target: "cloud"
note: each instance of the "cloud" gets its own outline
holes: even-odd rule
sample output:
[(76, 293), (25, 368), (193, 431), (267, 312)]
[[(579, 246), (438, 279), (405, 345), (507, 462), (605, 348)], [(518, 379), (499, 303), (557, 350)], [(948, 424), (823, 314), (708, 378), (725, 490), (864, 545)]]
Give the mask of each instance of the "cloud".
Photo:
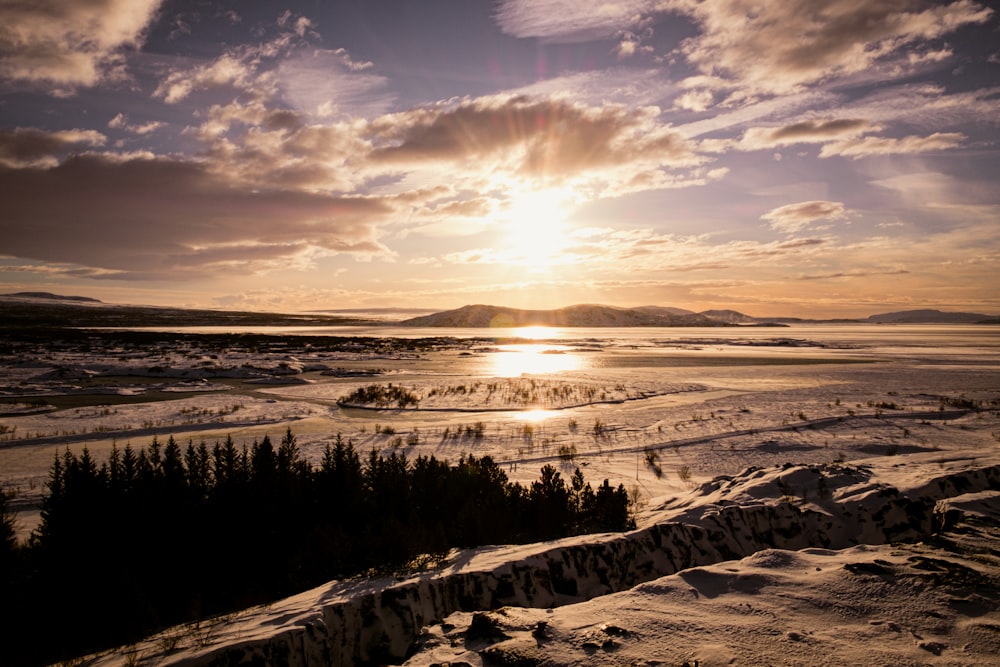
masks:
[(625, 59), (640, 55), (647, 55), (652, 54), (654, 50), (652, 46), (644, 45), (643, 41), (652, 37), (652, 29), (647, 29), (638, 34), (629, 30), (617, 32), (616, 37), (618, 42), (613, 51), (619, 59)]
[(778, 207), (762, 215), (761, 219), (769, 221), (771, 229), (785, 233), (795, 233), (807, 227), (812, 223), (821, 220), (835, 220), (845, 218), (847, 212), (843, 203), (839, 202), (817, 200), (802, 202)]
[(702, 91), (733, 91), (727, 103), (740, 104), (761, 94), (788, 94), (819, 81), (880, 71), (880, 79), (897, 78), (923, 65), (933, 65), (953, 56), (948, 48), (933, 47), (931, 43), (966, 25), (984, 23), (992, 16), (992, 10), (972, 0), (932, 3), (917, 0), (889, 0), (874, 3), (849, 0), (761, 2), (750, 0), (632, 0), (610, 3), (599, 0), (504, 0), (498, 6), (494, 17), (503, 32), (517, 37), (569, 42), (617, 38), (617, 54), (628, 57), (642, 49), (640, 31), (669, 13), (685, 14), (699, 26), (702, 32), (685, 40), (676, 51), (702, 72), (700, 89), (685, 97), (681, 104), (696, 104), (707, 99)]
[[(834, 246), (825, 238), (798, 238), (765, 242), (750, 239), (720, 242), (708, 234), (693, 235), (664, 234), (648, 228), (620, 229), (590, 227), (576, 230), (568, 234), (564, 248), (550, 259), (550, 265), (565, 267), (564, 275), (574, 275), (581, 280), (627, 274), (633, 278), (644, 274), (685, 273), (704, 271), (730, 271), (737, 267), (744, 271), (751, 271), (757, 268), (770, 269), (778, 258), (788, 265), (808, 264), (816, 253), (831, 253)], [(519, 248), (501, 248), (490, 246), (452, 252), (437, 258), (423, 258), (421, 263), (437, 263), (460, 265), (509, 265), (518, 261)]]
[(300, 15), (295, 15), (291, 10), (287, 10), (279, 16), (276, 24), (283, 28), (290, 28), (300, 37), (304, 36), (309, 29), (313, 26), (313, 22), (307, 17)]
[(239, 45), (228, 48), (214, 60), (189, 67), (175, 67), (162, 79), (152, 94), (170, 104), (178, 103), (188, 97), (193, 91), (229, 87), (251, 94), (259, 99), (269, 99), (275, 94), (277, 81), (275, 67), (279, 60), (287, 58), (298, 49), (308, 46), (309, 40), (319, 36), (308, 29), (312, 24), (305, 16), (294, 20), (291, 13), (286, 11), (276, 23), (282, 30), (274, 37), (255, 45)]
[(912, 135), (901, 138), (873, 137), (865, 137), (840, 141), (825, 145), (820, 152), (820, 157), (844, 156), (856, 159), (870, 155), (910, 154), (949, 149), (959, 146), (966, 138), (965, 134), (951, 132), (945, 133), (938, 132), (926, 137)]
[(334, 50), (317, 49), (299, 52), (283, 61), (277, 70), (279, 85), (285, 99), (299, 111), (323, 118), (370, 117), (383, 113), (396, 101), (396, 95), (388, 87), (388, 78), (368, 71), (374, 67), (370, 61), (355, 61), (343, 48)]
[(502, 31), (507, 34), (522, 38), (532, 37), (564, 42), (587, 41), (597, 38), (608, 38), (623, 30), (640, 23), (642, 18), (657, 4), (651, 0), (619, 0), (615, 2), (605, 2), (601, 0), (503, 0), (496, 9), (495, 18)]
[(590, 107), (557, 98), (540, 99), (523, 96), (496, 96), (464, 101), (456, 106), (413, 110), (376, 119), (371, 126), (377, 147), (371, 155), (374, 162), (403, 165), (431, 162), (462, 162), (491, 158), (506, 163), (510, 171), (525, 177), (560, 180), (591, 171), (604, 170), (627, 165), (634, 171), (639, 164), (648, 167), (659, 165), (682, 166), (697, 164), (702, 161), (689, 141), (668, 126), (659, 124), (657, 107), (632, 109), (616, 105)]
[(269, 86), (271, 82), (259, 74), (253, 50), (241, 49), (221, 55), (213, 61), (187, 70), (179, 69), (171, 72), (162, 80), (154, 91), (153, 96), (161, 98), (169, 104), (177, 103), (189, 96), (195, 90), (229, 86), (244, 90), (257, 90)]
[(80, 146), (102, 146), (106, 141), (106, 137), (97, 131), (77, 129), (49, 132), (33, 128), (16, 128), (12, 129), (0, 129), (0, 165), (7, 167), (36, 167), (53, 166), (57, 164), (59, 156), (67, 154)]
[(908, 207), (916, 211), (923, 212), (932, 207), (949, 206), (977, 206), (994, 204), (997, 199), (995, 182), (987, 176), (981, 179), (963, 178), (939, 172), (929, 171), (905, 171), (892, 175), (887, 175), (871, 181), (873, 185), (893, 191), (906, 202)]
[(866, 132), (881, 129), (872, 125), (868, 120), (856, 118), (846, 118), (842, 119), (806, 120), (775, 128), (750, 128), (744, 134), (739, 144), (742, 150), (756, 150), (777, 147), (791, 144), (825, 142), (846, 137), (852, 137)]
[(924, 3), (917, 0), (887, 0), (880, 2), (862, 2), (858, 0), (785, 0), (781, 2), (752, 2), (748, 0), (676, 0), (667, 6), (689, 16), (699, 24), (703, 32), (684, 41), (680, 50), (703, 74), (739, 83), (742, 97), (760, 94), (787, 94), (815, 82), (866, 72), (901, 52), (905, 63), (913, 52), (924, 56), (915, 59), (914, 65), (930, 59), (920, 47), (965, 25), (986, 22), (993, 11), (971, 0), (939, 3)]
[(840, 107), (840, 112), (846, 115), (867, 118), (876, 123), (902, 122), (909, 126), (935, 132), (945, 126), (957, 126), (970, 123), (992, 126), (1000, 115), (1000, 87), (990, 87), (961, 92), (947, 92), (943, 86), (923, 83), (881, 87), (860, 99)]
[(149, 121), (142, 123), (130, 123), (126, 114), (119, 113), (106, 125), (110, 128), (123, 130), (138, 135), (145, 135), (155, 131), (163, 127), (165, 123), (158, 121)]
[(257, 100), (272, 100), (282, 93), (286, 101), (300, 111), (321, 117), (352, 115), (372, 115), (383, 111), (395, 101), (395, 95), (386, 89), (388, 81), (385, 77), (366, 71), (374, 67), (372, 62), (353, 59), (346, 49), (319, 49), (310, 47), (310, 42), (319, 39), (310, 19), (286, 11), (276, 22), (282, 32), (261, 44), (232, 46), (213, 60), (188, 67), (176, 67), (161, 80), (152, 96), (171, 104), (180, 102), (196, 91), (224, 88), (232, 88), (249, 94)]
[(686, 92), (675, 99), (674, 104), (675, 108), (697, 112), (706, 111), (714, 103), (714, 95), (712, 91), (708, 90), (696, 90)]
[(536, 81), (508, 92), (513, 95), (523, 95), (536, 98), (549, 98), (562, 97), (592, 106), (598, 106), (610, 102), (622, 102), (634, 107), (655, 106), (668, 96), (677, 86), (664, 78), (661, 72), (651, 67), (646, 68), (615, 66), (607, 68), (566, 74)]
[(567, 185), (586, 189), (589, 197), (610, 197), (649, 190), (699, 186), (723, 178), (729, 170), (707, 166), (708, 159), (696, 152), (694, 144), (661, 120), (657, 107), (630, 108), (611, 104), (590, 106), (561, 98), (520, 95), (501, 95), (439, 103), (431, 106), (365, 119), (313, 122), (312, 115), (292, 109), (274, 107), (269, 100), (236, 101), (210, 107), (202, 124), (188, 132), (203, 142), (206, 170), (247, 187), (295, 189), (313, 192), (354, 192), (368, 183), (381, 182), (377, 190), (393, 197), (393, 204), (416, 225), (441, 218), (422, 206), (405, 206), (397, 197), (409, 189), (425, 190), (431, 183), (447, 183), (452, 192), (480, 193), (500, 200), (511, 194), (506, 190)]
[(859, 270), (845, 271), (821, 274), (804, 274), (797, 277), (797, 280), (823, 280), (847, 278), (864, 278), (876, 276), (891, 276), (906, 275), (911, 273), (909, 270), (901, 269), (876, 271)]
[(92, 86), (119, 73), (123, 49), (141, 47), (145, 30), (157, 13), (162, 0), (89, 0), (85, 2), (60, 0), (33, 0), (29, 2), (0, 2), (0, 78), (53, 86), (53, 92), (69, 93), (78, 86)]
[(247, 104), (236, 102), (211, 107), (206, 121), (195, 132), (196, 136), (207, 144), (206, 152), (208, 159), (206, 167), (221, 177), (253, 187), (266, 188), (274, 187), (319, 192), (339, 191), (352, 192), (372, 174), (364, 165), (371, 148), (370, 141), (366, 139), (364, 124), (337, 123), (325, 125), (307, 123), (307, 118), (294, 110), (270, 108), (260, 101), (254, 101)]
[(313, 257), (338, 253), (391, 254), (376, 238), (376, 226), (392, 209), (377, 198), (335, 196), (285, 190), (239, 187), (209, 171), (204, 164), (184, 160), (127, 158), (99, 155), (74, 156), (51, 168), (0, 169), (0, 180), (4, 185), (4, 214), (0, 219), (0, 234), (4, 239), (5, 252), (16, 257), (81, 266), (115, 272), (118, 278), (177, 279), (255, 272), (306, 265)]
[[(686, 136), (693, 137), (722, 132), (774, 119), (800, 118), (818, 108), (827, 108), (837, 104), (838, 98), (833, 94), (816, 90), (770, 98), (739, 107), (720, 111), (718, 105), (712, 108), (712, 113), (699, 120), (677, 126), (677, 130)], [(713, 140), (711, 141), (724, 141), (727, 148), (731, 147), (732, 140)], [(689, 92), (696, 93), (703, 89), (693, 88)], [(855, 117), (866, 117), (862, 114), (851, 114)], [(687, 84), (681, 84), (687, 89)]]

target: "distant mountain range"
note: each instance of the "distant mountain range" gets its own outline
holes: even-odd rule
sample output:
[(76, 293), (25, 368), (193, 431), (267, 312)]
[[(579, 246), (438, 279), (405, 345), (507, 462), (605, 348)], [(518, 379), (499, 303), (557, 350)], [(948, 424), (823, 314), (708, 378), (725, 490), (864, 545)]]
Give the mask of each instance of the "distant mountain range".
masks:
[(947, 312), (930, 309), (921, 309), (880, 314), (871, 316), (866, 320), (875, 323), (1000, 323), (1000, 316), (992, 316), (975, 313), (959, 312)]
[(700, 314), (659, 307), (627, 308), (586, 304), (551, 310), (526, 310), (486, 305), (469, 305), (456, 309), (405, 320), (400, 324), (407, 326), (472, 328), (540, 326), (581, 327), (717, 326), (726, 326), (725, 322), (712, 319)]
[(626, 308), (595, 304), (584, 304), (549, 310), (529, 310), (478, 304), (398, 321), (376, 320), (360, 317), (341, 317), (316, 313), (289, 314), (108, 304), (85, 296), (63, 296), (46, 292), (21, 292), (0, 296), (0, 327), (129, 327), (152, 326), (331, 326), (351, 324), (467, 328), (546, 326), (569, 327), (691, 327), (776, 326), (811, 323), (938, 324), (1000, 324), (1000, 316), (924, 309), (879, 314), (857, 319), (817, 320), (787, 317), (755, 317), (733, 310), (708, 310), (698, 313), (680, 308), (657, 306)]
[(779, 326), (798, 323), (867, 323), (880, 324), (953, 323), (987, 323), (1000, 324), (1000, 317), (981, 314), (932, 310), (915, 310), (874, 315), (863, 319), (815, 320), (786, 317), (755, 317), (733, 310), (707, 310), (699, 313), (677, 308), (654, 306), (624, 308), (602, 305), (586, 304), (551, 310), (526, 310), (487, 305), (472, 305), (405, 320), (399, 324), (405, 326), (471, 328), (540, 326), (584, 327), (704, 327), (737, 326)]
[(61, 301), (79, 302), (84, 303), (93, 303), (97, 304), (102, 302), (93, 298), (81, 296), (68, 296), (58, 295), (47, 292), (20, 292), (15, 294), (1, 295), (23, 299), (35, 299)]
[(141, 327), (234, 326), (330, 326), (372, 323), (367, 319), (313, 314), (280, 314), (256, 312), (110, 304), (89, 297), (56, 295), (46, 292), (20, 292), (14, 294), (0, 295), (0, 327), (62, 328), (67, 327)]

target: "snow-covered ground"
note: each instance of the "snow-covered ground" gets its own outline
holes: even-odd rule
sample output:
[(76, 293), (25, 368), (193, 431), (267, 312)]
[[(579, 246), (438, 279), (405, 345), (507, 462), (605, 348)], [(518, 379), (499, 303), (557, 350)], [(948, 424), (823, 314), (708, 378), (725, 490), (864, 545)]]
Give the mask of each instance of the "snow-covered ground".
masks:
[(887, 457), (857, 465), (773, 466), (712, 480), (645, 515), (647, 526), (623, 535), (604, 534), (515, 547), (489, 547), (453, 553), (436, 569), (406, 577), (333, 582), (270, 605), (164, 632), (144, 642), (88, 658), (87, 665), (331, 664), (484, 665), (995, 665), (1000, 645), (1000, 556), (995, 548), (1000, 537), (1000, 464), (983, 465), (978, 456), (953, 454), (944, 464), (917, 457), (915, 474)]
[[(457, 341), (426, 348), (313, 350), (304, 337), (276, 352), (203, 350), (191, 343), (142, 350), (103, 349), (0, 358), (0, 446), (0, 482), (16, 493), (24, 533), (33, 527), (49, 464), (57, 451), (87, 447), (99, 460), (113, 444), (143, 446), (153, 437), (213, 442), (229, 435), (243, 444), (291, 427), (305, 456), (315, 461), (338, 432), (363, 452), (373, 448), (457, 460), (463, 453), (492, 454), (514, 480), (530, 482), (546, 462), (559, 465), (567, 477), (578, 465), (592, 483), (624, 483), (637, 503), (639, 534), (667, 524), (706, 525), (735, 508), (792, 508), (838, 518), (840, 531), (830, 543), (744, 543), (678, 572), (650, 569), (650, 577), (623, 587), (592, 587), (592, 594), (511, 598), (501, 609), (450, 607), (439, 615), (396, 610), (421, 622), (409, 664), (982, 664), (994, 664), (1000, 649), (996, 539), (997, 496), (964, 496), (987, 489), (928, 490), (936, 479), (1000, 466), (1000, 327), (844, 327), (763, 331), (587, 336), (487, 345)], [(167, 633), (145, 644), (99, 658), (101, 663), (161, 664), (205, 661), (226, 647), (283, 645), (285, 633), (336, 623), (330, 604), (381, 594), (406, 582), (338, 582), (262, 609)], [(909, 498), (952, 499), (964, 523), (939, 538), (908, 534), (915, 543), (883, 545), (895, 536), (862, 531), (856, 512), (876, 512), (888, 486)], [(494, 573), (521, 561), (552, 578), (551, 558), (540, 554), (621, 539), (590, 537), (564, 543), (464, 552), (418, 581), (450, 581), (460, 573)], [(337, 404), (357, 388), (391, 383), (416, 399), (403, 408)]]

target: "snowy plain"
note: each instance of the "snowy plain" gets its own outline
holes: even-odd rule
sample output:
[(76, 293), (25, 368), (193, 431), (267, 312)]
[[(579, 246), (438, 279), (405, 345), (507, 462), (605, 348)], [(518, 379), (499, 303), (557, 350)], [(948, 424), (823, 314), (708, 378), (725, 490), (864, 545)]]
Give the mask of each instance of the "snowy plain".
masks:
[[(64, 349), (0, 358), (0, 483), (15, 492), (22, 535), (33, 529), (49, 466), (57, 452), (87, 448), (100, 461), (113, 446), (144, 446), (152, 438), (211, 443), (231, 435), (238, 445), (293, 429), (305, 458), (316, 461), (338, 433), (364, 452), (374, 449), (455, 460), (465, 453), (493, 455), (511, 479), (530, 484), (548, 462), (568, 476), (579, 466), (589, 481), (626, 485), (636, 503), (638, 532), (668, 523), (702, 524), (722, 507), (790, 507), (824, 513), (852, 526), (843, 513), (875, 502), (886, 487), (927, 501), (930, 481), (1000, 467), (1000, 326), (839, 326), (694, 330), (690, 329), (473, 331), (377, 331), (407, 344), (359, 342), (322, 350), (298, 331), (277, 349), (206, 349), (191, 339), (144, 348)], [(539, 595), (493, 609), (457, 609), (440, 618), (426, 617), (397, 661), (412, 664), (995, 664), (1000, 651), (1000, 613), (997, 486), (938, 495), (930, 500), (957, 511), (943, 536), (920, 535), (892, 543), (860, 532), (826, 548), (790, 542), (680, 570), (623, 588), (561, 599)], [(207, 664), (235, 646), (269, 645), (315, 621), (315, 610), (405, 584), (401, 581), (346, 581), (193, 628), (172, 629), (146, 643), (91, 658), (95, 664)], [(568, 545), (551, 543), (454, 553), (437, 571), (413, 576), (444, 581), (461, 572), (490, 573), (524, 560), (551, 563), (545, 554)], [(405, 407), (343, 403), (355, 389), (392, 383), (416, 399)], [(729, 477), (739, 492), (720, 499), (720, 476)], [(569, 546), (599, 543), (611, 537), (580, 537)], [(327, 335), (356, 335), (356, 329), (323, 331)]]

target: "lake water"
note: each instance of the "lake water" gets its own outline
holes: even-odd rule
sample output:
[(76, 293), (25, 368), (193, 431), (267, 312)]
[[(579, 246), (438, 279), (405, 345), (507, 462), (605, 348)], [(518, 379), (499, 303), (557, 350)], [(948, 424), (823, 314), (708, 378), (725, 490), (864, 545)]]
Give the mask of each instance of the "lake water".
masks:
[(516, 377), (525, 374), (543, 375), (589, 369), (663, 368), (685, 366), (705, 366), (838, 363), (885, 359), (899, 356), (987, 369), (995, 366), (1000, 373), (1000, 325), (883, 325), (861, 324), (798, 324), (785, 327), (581, 328), (532, 327), (483, 329), (374, 326), (302, 327), (219, 327), (151, 328), (145, 330), (197, 333), (252, 333), (273, 335), (396, 338), (453, 338), (470, 340), (469, 354), (457, 357), (452, 351), (444, 362), (450, 372), (479, 376)]
[(1000, 325), (924, 324), (912, 325), (840, 324), (794, 324), (784, 327), (612, 327), (590, 328), (564, 327), (480, 328), (420, 328), (371, 325), (362, 326), (310, 327), (155, 327), (130, 329), (135, 330), (214, 334), (227, 333), (251, 333), (275, 335), (418, 338), (443, 337), (507, 340), (516, 338), (575, 345), (590, 343), (633, 345), (693, 341), (734, 341), (747, 344), (778, 339), (799, 339), (836, 346), (842, 345), (924, 347), (970, 347), (1000, 348)]

